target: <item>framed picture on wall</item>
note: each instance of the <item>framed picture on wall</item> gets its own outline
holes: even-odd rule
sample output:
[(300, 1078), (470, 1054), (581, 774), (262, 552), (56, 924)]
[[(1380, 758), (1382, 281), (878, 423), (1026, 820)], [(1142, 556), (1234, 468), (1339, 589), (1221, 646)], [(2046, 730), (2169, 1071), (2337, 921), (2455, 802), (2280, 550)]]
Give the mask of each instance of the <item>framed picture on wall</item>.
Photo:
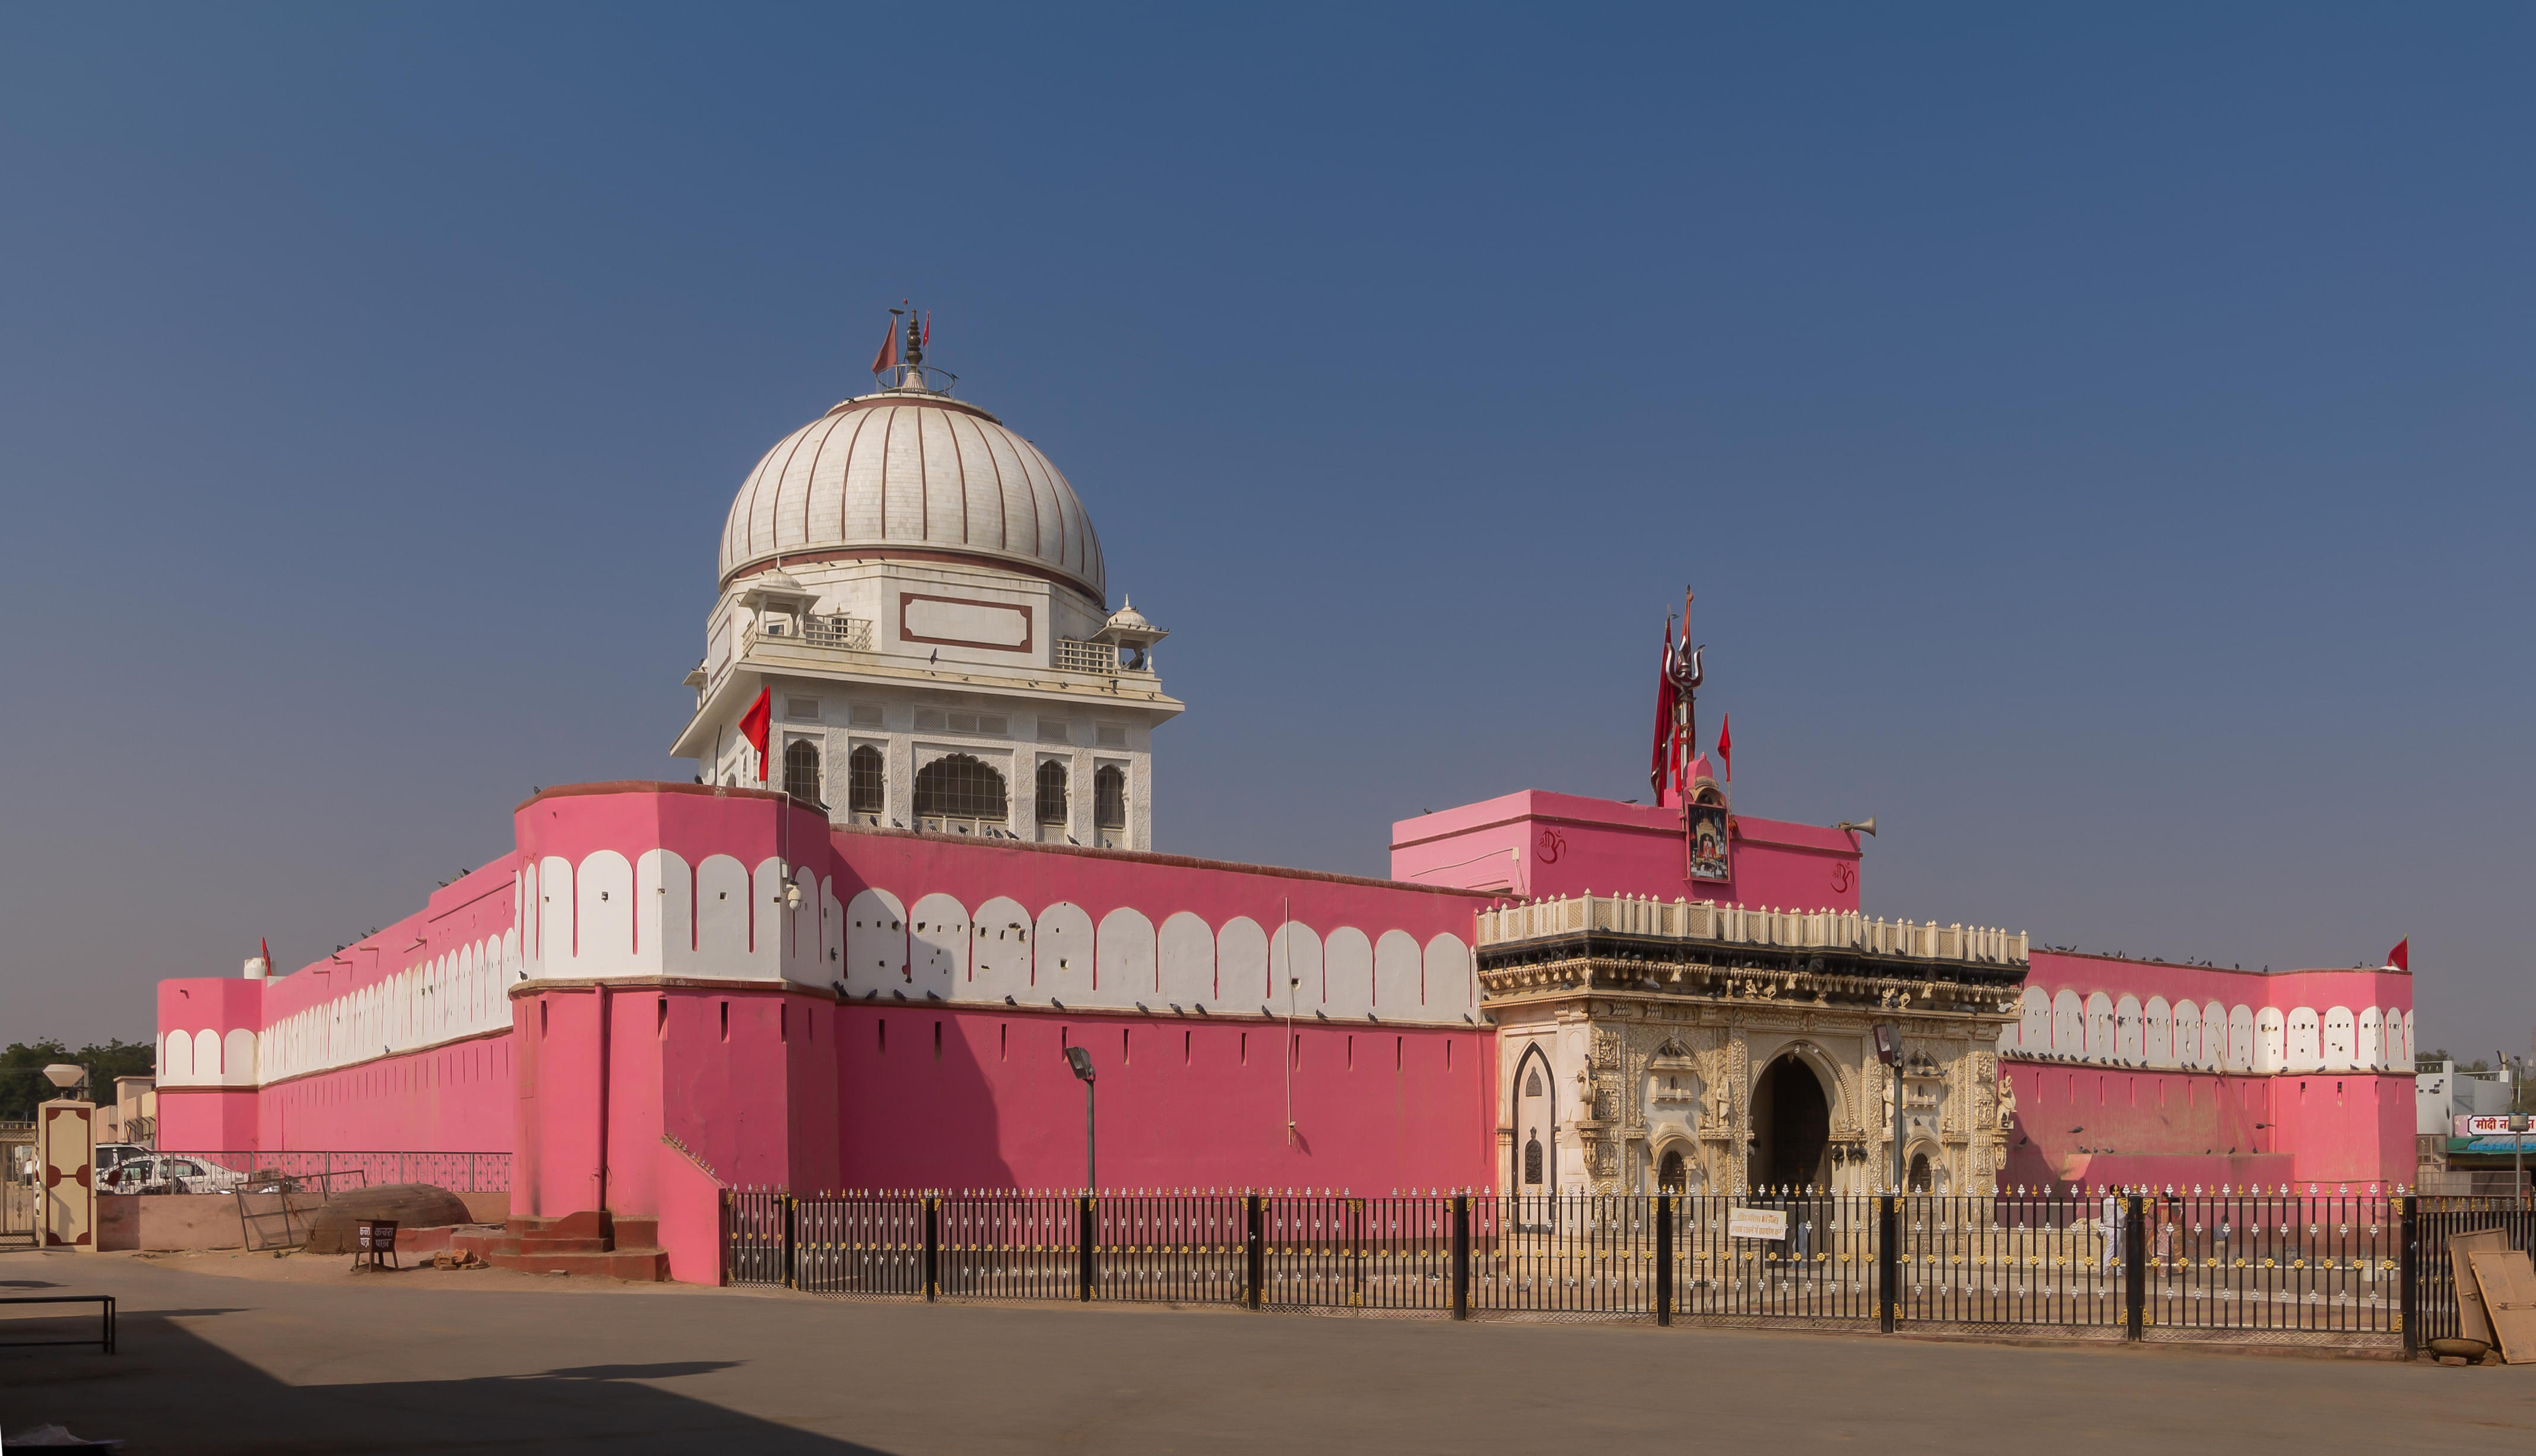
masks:
[(1724, 805), (1692, 804), (1686, 807), (1687, 875), (1694, 880), (1724, 881), (1731, 878), (1727, 811)]

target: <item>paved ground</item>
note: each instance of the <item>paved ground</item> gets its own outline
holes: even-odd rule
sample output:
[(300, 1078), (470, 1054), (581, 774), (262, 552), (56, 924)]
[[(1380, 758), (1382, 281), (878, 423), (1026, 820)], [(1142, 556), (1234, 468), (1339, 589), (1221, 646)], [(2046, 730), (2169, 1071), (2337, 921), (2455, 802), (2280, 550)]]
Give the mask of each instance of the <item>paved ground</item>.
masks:
[[(0, 1351), (0, 1430), (60, 1422), (82, 1435), (123, 1436), (133, 1454), (454, 1451), (821, 1452), (1670, 1451), (1743, 1441), (1770, 1451), (1870, 1443), (1878, 1450), (2300, 1452), (2536, 1450), (2536, 1366), (2479, 1369), (2116, 1347), (2047, 1350), (1878, 1338), (1617, 1326), (1426, 1322), (1078, 1306), (999, 1307), (852, 1303), (786, 1295), (601, 1284), (487, 1272), (347, 1275), (336, 1259), (159, 1258), (0, 1253), (0, 1293), (114, 1293), (122, 1302), (122, 1352)], [(0, 1338), (27, 1338), (36, 1327), (8, 1318)]]

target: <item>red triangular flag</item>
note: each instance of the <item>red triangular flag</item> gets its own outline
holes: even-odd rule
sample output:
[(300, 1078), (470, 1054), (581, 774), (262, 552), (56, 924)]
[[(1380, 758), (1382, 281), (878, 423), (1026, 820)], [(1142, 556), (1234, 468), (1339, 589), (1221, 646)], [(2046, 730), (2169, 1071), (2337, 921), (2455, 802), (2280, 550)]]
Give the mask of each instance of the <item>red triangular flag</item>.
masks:
[(2409, 972), (2409, 935), (2398, 942), (2387, 954), (2386, 965), (2395, 969)]
[(1668, 778), (1673, 778), (1671, 765), (1677, 697), (1670, 669), (1673, 657), (1672, 622), (1670, 616), (1666, 624), (1664, 650), (1660, 658), (1659, 688), (1650, 765), (1650, 782), (1656, 806), (1663, 806)]
[(894, 316), (885, 334), (884, 341), (871, 366), (871, 372), (877, 374), (896, 366), (898, 358), (898, 348), (896, 320)]
[(739, 730), (758, 753), (758, 777), (761, 783), (768, 780), (767, 763), (771, 719), (771, 688), (762, 688), (758, 698), (741, 717), (738, 724)]
[(1731, 733), (1731, 714), (1721, 717), (1721, 729), (1717, 744), (1717, 755), (1724, 777), (1731, 781), (1732, 777), (1731, 756), (1732, 752)]
[(928, 349), (930, 346), (930, 314), (928, 309), (924, 314), (920, 338), (921, 347)]
[(272, 971), (272, 960), (266, 938), (260, 936), (259, 941), (260, 957), (263, 961), (266, 968), (265, 974), (270, 976)]

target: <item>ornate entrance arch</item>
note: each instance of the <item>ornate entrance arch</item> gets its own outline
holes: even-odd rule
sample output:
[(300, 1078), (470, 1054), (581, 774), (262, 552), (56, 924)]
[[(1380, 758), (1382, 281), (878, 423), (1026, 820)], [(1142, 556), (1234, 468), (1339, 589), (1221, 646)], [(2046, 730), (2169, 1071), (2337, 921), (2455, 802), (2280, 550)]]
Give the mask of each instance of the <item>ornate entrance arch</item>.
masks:
[(1746, 1176), (1750, 1187), (1827, 1185), (1832, 1094), (1808, 1059), (1792, 1048), (1771, 1061), (1756, 1080), (1750, 1102), (1751, 1124)]

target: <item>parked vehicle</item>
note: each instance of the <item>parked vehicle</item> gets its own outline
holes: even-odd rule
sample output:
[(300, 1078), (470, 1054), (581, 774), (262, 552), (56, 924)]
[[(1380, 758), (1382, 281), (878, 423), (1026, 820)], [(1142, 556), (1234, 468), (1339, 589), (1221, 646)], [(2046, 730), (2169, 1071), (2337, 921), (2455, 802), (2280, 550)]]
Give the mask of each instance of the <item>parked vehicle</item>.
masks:
[(94, 1153), (94, 1166), (100, 1176), (126, 1161), (150, 1155), (153, 1150), (138, 1143), (103, 1143), (96, 1146)]
[(98, 1183), (99, 1192), (160, 1194), (168, 1193), (225, 1193), (244, 1187), (250, 1180), (242, 1173), (201, 1160), (172, 1155), (148, 1154), (120, 1161)]

